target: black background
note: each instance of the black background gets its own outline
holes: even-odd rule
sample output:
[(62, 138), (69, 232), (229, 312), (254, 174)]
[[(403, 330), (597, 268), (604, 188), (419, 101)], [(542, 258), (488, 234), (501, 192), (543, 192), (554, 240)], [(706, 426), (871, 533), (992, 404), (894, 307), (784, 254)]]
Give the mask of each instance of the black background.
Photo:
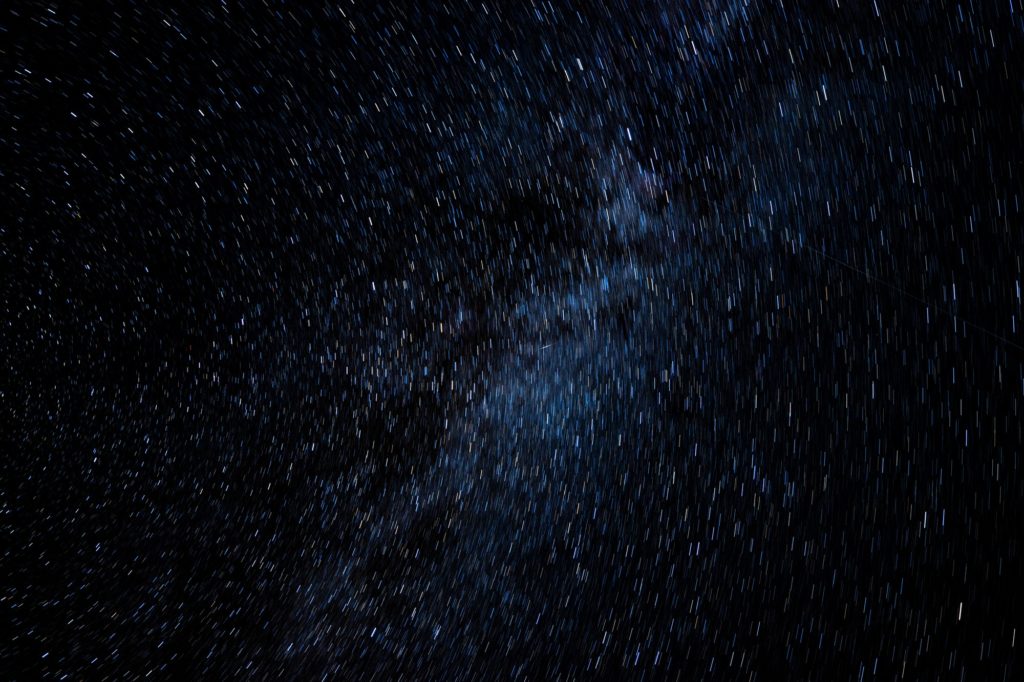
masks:
[(1019, 3), (723, 2), (400, 6), (396, 4), (19, 4), (5, 8), (2, 167), (5, 212), (1, 227), (3, 465), (4, 668), (12, 678), (172, 676), (370, 679), (586, 678), (1016, 679), (1019, 643), (1022, 345), (1021, 327), (1022, 13)]

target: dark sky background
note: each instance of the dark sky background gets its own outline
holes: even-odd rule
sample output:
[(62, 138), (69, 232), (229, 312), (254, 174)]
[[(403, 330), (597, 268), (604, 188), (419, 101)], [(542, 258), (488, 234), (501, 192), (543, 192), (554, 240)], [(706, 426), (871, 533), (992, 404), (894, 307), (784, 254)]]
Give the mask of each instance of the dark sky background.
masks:
[(718, 0), (394, 4), (390, 3), (13, 3), (0, 21), (3, 219), (0, 223), (0, 411), (4, 674), (11, 679), (168, 679), (991, 679), (1020, 679), (1021, 579), (1024, 215), (1024, 7), (1019, 0), (890, 2)]

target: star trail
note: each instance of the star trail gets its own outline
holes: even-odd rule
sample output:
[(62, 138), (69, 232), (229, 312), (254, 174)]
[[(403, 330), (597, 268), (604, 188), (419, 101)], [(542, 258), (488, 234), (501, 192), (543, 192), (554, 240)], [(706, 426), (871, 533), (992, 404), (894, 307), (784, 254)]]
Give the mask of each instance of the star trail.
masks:
[(245, 3), (13, 3), (0, 24), (4, 220), (0, 223), (3, 575), (5, 679), (676, 680), (1021, 679), (1024, 366), (1021, 283), (1024, 278), (1024, 5), (1020, 0), (895, 2), (724, 0)]

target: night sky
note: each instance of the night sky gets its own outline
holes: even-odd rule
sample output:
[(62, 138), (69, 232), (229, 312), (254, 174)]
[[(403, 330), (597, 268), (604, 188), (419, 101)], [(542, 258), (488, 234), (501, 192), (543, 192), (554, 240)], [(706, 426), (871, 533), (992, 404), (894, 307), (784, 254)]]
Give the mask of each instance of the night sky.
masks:
[(665, 680), (1023, 679), (1024, 505), (1024, 1), (680, 0), (293, 3), (6, 3), (0, 23), (0, 188), (0, 350), (1, 676), (7, 679)]

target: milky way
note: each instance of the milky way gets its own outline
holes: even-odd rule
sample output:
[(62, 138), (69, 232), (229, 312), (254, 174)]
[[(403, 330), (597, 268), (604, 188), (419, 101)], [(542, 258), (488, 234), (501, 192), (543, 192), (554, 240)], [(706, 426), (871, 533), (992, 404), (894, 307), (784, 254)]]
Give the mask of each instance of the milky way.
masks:
[(124, 679), (1018, 679), (1019, 659), (1024, 368), (1021, 326), (1024, 7), (1018, 0), (898, 3), (725, 0), (588, 3), (343, 3), (116, 4), (83, 8), (35, 2), (9, 9), (0, 44), (9, 67), (0, 95), (5, 213), (1, 226), (3, 481), (4, 669), (15, 678)]

